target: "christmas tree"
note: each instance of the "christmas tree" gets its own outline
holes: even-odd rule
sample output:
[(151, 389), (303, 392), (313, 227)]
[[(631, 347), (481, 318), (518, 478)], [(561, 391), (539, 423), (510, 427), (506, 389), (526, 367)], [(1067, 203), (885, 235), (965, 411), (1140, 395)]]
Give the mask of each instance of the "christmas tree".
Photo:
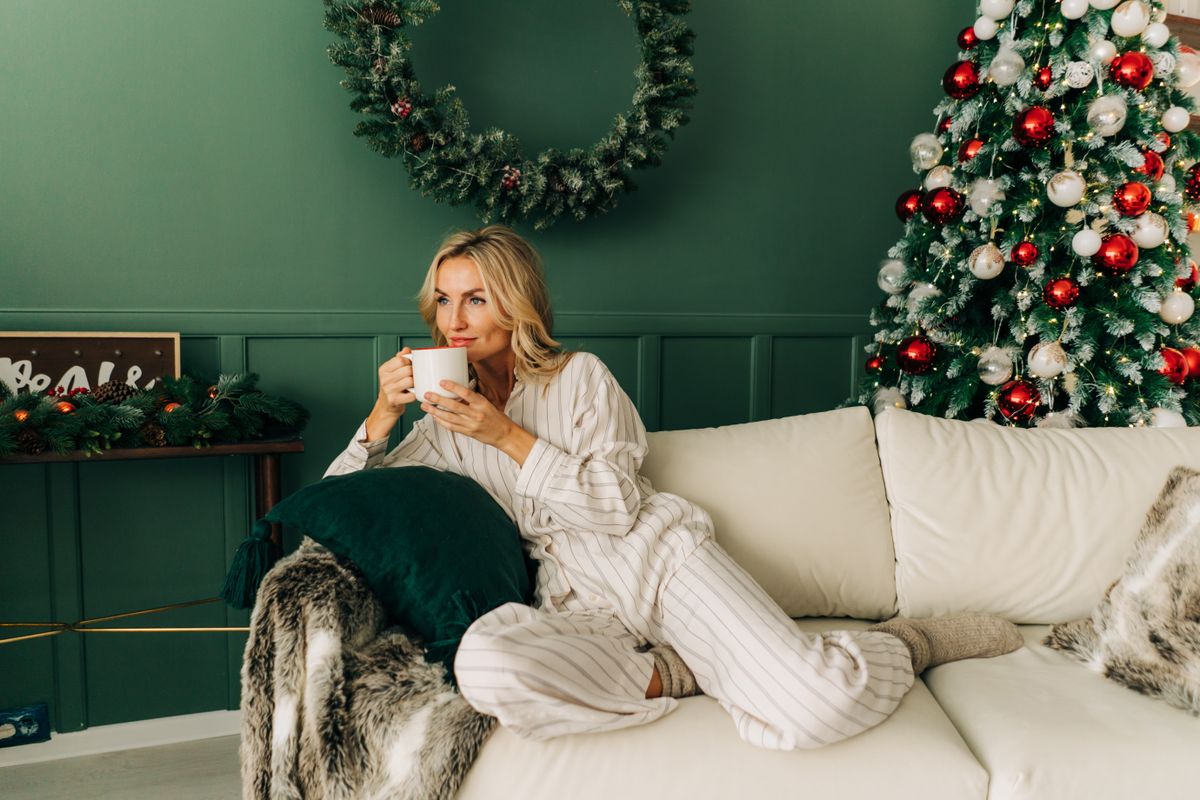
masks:
[(878, 281), (887, 296), (870, 316), (876, 330), (857, 402), (879, 408), (895, 405), (934, 415), (1048, 427), (1200, 424), (1200, 318), (1192, 317), (1198, 274), (1185, 242), (1196, 221), (1186, 204), (1200, 200), (1200, 138), (1187, 129), (1194, 104), (1186, 91), (1200, 79), (1200, 56), (1171, 37), (1162, 3), (1146, 0), (980, 0), (978, 21), (958, 34), (959, 59), (942, 78), (947, 98), (935, 108), (936, 132), (917, 135), (909, 151), (923, 186), (903, 193), (895, 206), (905, 230), (879, 271)]

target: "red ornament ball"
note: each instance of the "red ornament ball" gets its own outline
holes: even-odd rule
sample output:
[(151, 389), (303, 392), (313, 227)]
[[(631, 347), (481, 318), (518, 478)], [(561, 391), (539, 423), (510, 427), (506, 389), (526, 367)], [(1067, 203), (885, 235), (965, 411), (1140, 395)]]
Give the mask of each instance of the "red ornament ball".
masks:
[(76, 410), (75, 405), (65, 400), (55, 403), (55, 409), (64, 414), (68, 414)]
[(163, 408), (164, 412), (171, 413), (181, 407), (181, 404), (177, 402), (168, 402)]
[(1040, 90), (1045, 91), (1050, 88), (1052, 81), (1052, 70), (1048, 65), (1039, 69), (1034, 76), (1033, 82)]
[(1060, 277), (1047, 283), (1043, 291), (1043, 298), (1047, 305), (1058, 310), (1064, 309), (1073, 305), (1079, 297), (1080, 287), (1074, 280), (1068, 277)]
[(961, 50), (968, 50), (972, 49), (977, 45), (979, 40), (973, 26), (967, 26), (957, 35), (957, 42)]
[(906, 222), (920, 210), (922, 205), (923, 195), (921, 191), (916, 189), (905, 191), (898, 199), (895, 208), (897, 215), (902, 222)]
[(958, 151), (958, 160), (960, 163), (972, 160), (976, 157), (985, 143), (982, 139), (976, 138), (971, 138), (963, 142)]
[(1164, 151), (1169, 150), (1172, 145), (1172, 140), (1170, 135), (1164, 131), (1159, 131), (1155, 136), (1158, 141), (1163, 145)]
[(24, 422), (29, 416), (29, 411), (22, 409), (17, 409), (14, 413), (15, 419), (19, 422)]
[(1154, 182), (1160, 180), (1164, 172), (1164, 164), (1163, 160), (1159, 154), (1151, 150), (1143, 150), (1144, 160), (1143, 165), (1133, 170), (1149, 176)]
[(1188, 199), (1194, 202), (1200, 202), (1200, 161), (1189, 168), (1186, 179), (1184, 193)]
[(1189, 375), (1189, 367), (1187, 359), (1183, 352), (1175, 348), (1165, 347), (1161, 350), (1164, 361), (1164, 367), (1160, 369), (1159, 373), (1167, 377), (1170, 382), (1177, 384), (1183, 384)]
[(1039, 251), (1037, 247), (1034, 243), (1027, 241), (1023, 241), (1013, 247), (1011, 255), (1011, 260), (1015, 263), (1021, 266), (1030, 266), (1036, 261), (1039, 255)]
[(1200, 269), (1198, 269), (1196, 262), (1189, 259), (1189, 274), (1185, 276), (1177, 278), (1175, 285), (1184, 291), (1189, 292), (1196, 287), (1197, 283), (1200, 282)]
[(973, 61), (960, 61), (948, 68), (943, 78), (943, 88), (949, 96), (957, 100), (967, 99), (974, 96), (981, 89), (979, 69)]
[(1030, 421), (1036, 413), (1037, 408), (1041, 401), (1040, 392), (1034, 384), (1021, 378), (1007, 382), (1001, 387), (997, 397), (997, 408), (1007, 421), (1022, 423)]
[(937, 131), (940, 135), (946, 133), (952, 125), (953, 119), (951, 116), (946, 116), (940, 120), (937, 127)]
[(1123, 234), (1112, 234), (1103, 238), (1100, 249), (1093, 257), (1093, 263), (1102, 269), (1115, 273), (1127, 273), (1138, 263), (1139, 253), (1137, 245), (1128, 237)]
[(1113, 205), (1123, 216), (1130, 217), (1138, 216), (1146, 211), (1152, 201), (1152, 193), (1146, 185), (1138, 181), (1130, 181), (1117, 188), (1113, 194)]
[(879, 373), (883, 370), (885, 362), (884, 358), (879, 354), (868, 359), (865, 364), (865, 370), (869, 373)]
[(1021, 112), (1016, 116), (1013, 129), (1014, 137), (1023, 145), (1029, 147), (1039, 147), (1048, 143), (1054, 134), (1055, 119), (1053, 114), (1048, 108), (1040, 106), (1033, 106)]
[(948, 187), (939, 187), (926, 195), (922, 204), (922, 211), (925, 217), (932, 223), (938, 225), (945, 225), (959, 218), (964, 211), (964, 198), (960, 193)]
[(901, 369), (912, 374), (919, 375), (929, 372), (937, 354), (937, 346), (923, 334), (906, 338), (900, 342), (896, 355), (896, 361)]
[(1154, 75), (1154, 67), (1148, 56), (1138, 51), (1131, 51), (1118, 55), (1110, 64), (1109, 71), (1111, 79), (1121, 85), (1140, 91), (1149, 85)]
[(1188, 367), (1188, 377), (1193, 380), (1200, 380), (1200, 349), (1194, 348), (1187, 348), (1182, 351)]

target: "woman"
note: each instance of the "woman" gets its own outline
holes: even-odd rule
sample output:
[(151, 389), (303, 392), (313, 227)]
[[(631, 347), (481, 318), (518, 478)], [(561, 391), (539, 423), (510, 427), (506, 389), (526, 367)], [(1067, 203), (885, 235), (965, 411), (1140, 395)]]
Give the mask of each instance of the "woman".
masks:
[[(638, 472), (647, 450), (644, 426), (630, 400), (600, 360), (589, 353), (564, 353), (551, 337), (552, 317), (539, 257), (533, 247), (508, 228), (496, 225), (448, 236), (430, 265), (417, 302), (437, 344), (467, 347), (472, 386), (443, 382), (444, 392), (415, 398), (407, 347), (379, 368), (380, 389), (374, 409), (326, 475), (368, 468), (422, 464), (470, 476), (511, 513), (538, 566), (534, 608), (511, 602), (482, 616), (465, 633), (453, 667), (460, 691), (469, 704), (522, 735), (535, 738), (614, 729), (651, 721), (674, 709), (677, 697), (704, 691), (731, 713), (742, 739), (772, 749), (810, 748), (832, 743), (876, 725), (892, 713), (923, 667), (955, 658), (1010, 652), (1022, 641), (1012, 625), (991, 617), (894, 620), (861, 632), (804, 633), (714, 541), (712, 520), (704, 510), (677, 495), (656, 491)], [(385, 454), (389, 434), (411, 402), (427, 413), (398, 447)]]

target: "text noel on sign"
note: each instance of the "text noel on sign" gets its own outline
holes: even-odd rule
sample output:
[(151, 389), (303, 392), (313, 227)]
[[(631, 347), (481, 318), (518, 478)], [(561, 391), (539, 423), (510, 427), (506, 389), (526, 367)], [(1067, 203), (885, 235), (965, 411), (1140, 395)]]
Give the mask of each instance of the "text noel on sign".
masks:
[(118, 380), (139, 389), (150, 389), (164, 376), (179, 377), (180, 333), (70, 332), (0, 332), (0, 380), (15, 392), (41, 393), (59, 387), (68, 392), (75, 388), (92, 389), (110, 380)]

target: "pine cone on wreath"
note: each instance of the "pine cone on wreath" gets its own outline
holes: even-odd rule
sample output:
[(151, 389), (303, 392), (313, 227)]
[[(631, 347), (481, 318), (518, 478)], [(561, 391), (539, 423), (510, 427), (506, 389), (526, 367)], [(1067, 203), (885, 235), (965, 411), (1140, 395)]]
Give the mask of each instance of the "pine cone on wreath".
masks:
[(362, 17), (367, 20), (372, 24), (392, 28), (398, 27), (402, 25), (402, 18), (394, 11), (387, 8), (381, 8), (371, 5), (367, 5), (362, 10)]
[(96, 388), (91, 394), (97, 403), (118, 404), (134, 396), (138, 392), (135, 388), (123, 382), (115, 380), (110, 380)]
[(37, 455), (42, 453), (45, 448), (45, 443), (36, 431), (25, 429), (17, 433), (16, 441), (18, 448), (23, 452), (30, 455)]
[(423, 133), (415, 133), (410, 140), (410, 146), (414, 153), (420, 153), (427, 149), (429, 142), (428, 137)]
[(166, 437), (164, 429), (156, 423), (150, 422), (144, 424), (140, 430), (140, 434), (143, 441), (146, 445), (156, 447), (162, 447), (166, 445)]

